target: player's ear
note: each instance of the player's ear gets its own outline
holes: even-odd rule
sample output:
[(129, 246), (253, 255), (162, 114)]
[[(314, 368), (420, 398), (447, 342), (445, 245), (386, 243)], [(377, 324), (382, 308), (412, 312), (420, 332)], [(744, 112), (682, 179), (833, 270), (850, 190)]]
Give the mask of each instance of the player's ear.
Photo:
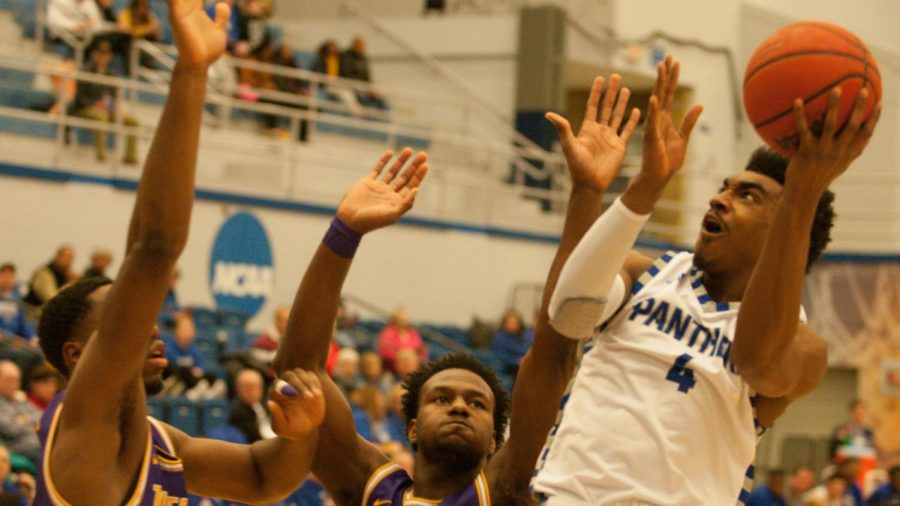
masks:
[(497, 448), (497, 444), (496, 437), (492, 437), (490, 443), (488, 455), (491, 456), (495, 453)]
[(407, 428), (407, 437), (411, 445), (415, 445), (417, 442), (417, 419), (412, 419)]
[(63, 344), (63, 358), (64, 362), (71, 372), (71, 370), (77, 362), (83, 350), (85, 343), (79, 340), (74, 341), (68, 341)]

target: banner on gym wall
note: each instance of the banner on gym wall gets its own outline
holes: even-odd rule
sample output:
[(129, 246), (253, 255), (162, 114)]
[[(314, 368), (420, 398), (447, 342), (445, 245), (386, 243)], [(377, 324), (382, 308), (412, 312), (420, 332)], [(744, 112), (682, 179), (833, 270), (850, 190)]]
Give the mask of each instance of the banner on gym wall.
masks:
[(261, 309), (274, 289), (274, 268), (271, 244), (262, 223), (252, 214), (247, 212), (240, 212), (230, 216), (220, 227), (213, 244), (209, 266), (209, 285), (218, 309), (240, 312), (251, 318)]

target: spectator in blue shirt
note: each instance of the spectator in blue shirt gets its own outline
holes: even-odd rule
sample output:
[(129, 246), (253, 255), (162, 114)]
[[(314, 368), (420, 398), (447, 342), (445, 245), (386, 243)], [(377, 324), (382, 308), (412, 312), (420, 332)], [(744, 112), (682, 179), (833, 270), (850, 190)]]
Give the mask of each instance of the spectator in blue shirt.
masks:
[(889, 472), (889, 482), (880, 487), (869, 497), (868, 506), (891, 506), (900, 505), (900, 466), (893, 466)]
[(0, 268), (0, 331), (7, 337), (15, 336), (30, 341), (35, 335), (34, 326), (27, 320), (20, 296), (16, 290), (16, 267), (11, 263), (5, 263)]
[(751, 493), (749, 498), (746, 503), (746, 506), (786, 506), (786, 502), (784, 497), (785, 485), (785, 472), (780, 469), (776, 469), (769, 472), (767, 483), (758, 487)]
[(194, 342), (196, 337), (196, 329), (193, 318), (189, 313), (181, 313), (176, 316), (174, 326), (174, 339), (166, 341), (166, 355), (169, 362), (168, 366), (169, 374), (166, 380), (166, 389), (170, 395), (184, 395), (193, 400), (219, 398), (223, 397), (226, 392), (225, 383), (205, 370), (202, 353)]
[(518, 370), (522, 358), (530, 347), (533, 339), (533, 329), (526, 329), (522, 318), (517, 311), (510, 309), (504, 314), (500, 327), (494, 334), (491, 347), (499, 372), (514, 378)]

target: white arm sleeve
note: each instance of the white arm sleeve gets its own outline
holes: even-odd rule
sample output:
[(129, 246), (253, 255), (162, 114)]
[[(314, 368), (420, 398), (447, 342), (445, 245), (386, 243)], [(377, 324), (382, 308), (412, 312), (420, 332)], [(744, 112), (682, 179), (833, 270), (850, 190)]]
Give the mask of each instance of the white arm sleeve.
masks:
[(554, 329), (569, 338), (580, 339), (590, 336), (597, 325), (611, 315), (625, 298), (625, 283), (618, 274), (649, 215), (638, 215), (626, 207), (619, 198), (594, 223), (576, 247), (563, 267), (556, 287), (551, 297), (549, 309), (550, 322)]

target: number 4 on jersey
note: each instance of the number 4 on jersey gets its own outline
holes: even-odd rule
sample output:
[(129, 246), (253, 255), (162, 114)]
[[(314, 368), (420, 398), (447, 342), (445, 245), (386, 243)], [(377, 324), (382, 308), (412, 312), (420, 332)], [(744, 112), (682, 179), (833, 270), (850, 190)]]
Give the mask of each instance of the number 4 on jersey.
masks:
[(694, 358), (689, 354), (685, 353), (680, 356), (676, 359), (674, 364), (667, 374), (666, 379), (678, 384), (678, 392), (686, 393), (695, 386), (696, 382), (693, 369), (686, 367), (686, 364)]

